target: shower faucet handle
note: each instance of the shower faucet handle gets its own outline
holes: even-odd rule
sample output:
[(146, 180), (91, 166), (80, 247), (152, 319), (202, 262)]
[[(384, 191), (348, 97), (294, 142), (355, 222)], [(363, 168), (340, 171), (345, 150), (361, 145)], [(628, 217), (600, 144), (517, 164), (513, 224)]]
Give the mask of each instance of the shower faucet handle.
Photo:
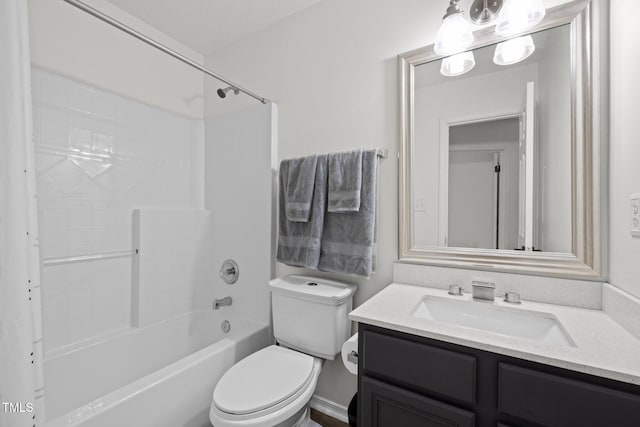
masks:
[(239, 275), (239, 269), (238, 265), (235, 261), (231, 259), (226, 259), (223, 263), (219, 271), (219, 277), (223, 279), (227, 284), (231, 284), (235, 283), (238, 279)]

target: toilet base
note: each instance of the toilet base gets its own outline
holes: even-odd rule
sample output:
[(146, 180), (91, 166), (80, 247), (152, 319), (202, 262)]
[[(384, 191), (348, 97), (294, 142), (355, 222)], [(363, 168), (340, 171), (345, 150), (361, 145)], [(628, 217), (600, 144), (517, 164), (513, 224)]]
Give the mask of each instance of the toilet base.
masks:
[(305, 412), (299, 420), (295, 423), (293, 427), (323, 427), (310, 418), (310, 406), (311, 405), (307, 404), (305, 410)]

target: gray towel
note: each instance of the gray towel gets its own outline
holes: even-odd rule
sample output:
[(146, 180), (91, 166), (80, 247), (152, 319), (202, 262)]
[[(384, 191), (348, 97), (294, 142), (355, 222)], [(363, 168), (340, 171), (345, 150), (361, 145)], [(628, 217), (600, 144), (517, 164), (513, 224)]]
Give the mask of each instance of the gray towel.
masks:
[(377, 150), (365, 150), (362, 155), (362, 179), (360, 208), (359, 212), (333, 213), (327, 212), (325, 219), (321, 245), (321, 255), (318, 270), (369, 277), (374, 268), (375, 256), (376, 191), (377, 171)]
[(363, 149), (357, 151), (329, 154), (328, 159), (328, 212), (359, 212), (361, 196), (362, 168), (362, 157)]
[(316, 171), (317, 159), (316, 155), (306, 157), (288, 160), (289, 164), (286, 185), (286, 213), (288, 221), (304, 222), (308, 222), (310, 216)]
[(289, 175), (290, 160), (283, 160), (280, 165), (279, 178), (279, 233), (277, 249), (277, 260), (288, 265), (317, 269), (320, 257), (321, 241), (324, 223), (326, 204), (327, 178), (327, 156), (318, 156), (317, 161), (313, 194), (309, 222), (294, 222), (287, 219), (285, 208), (286, 183)]

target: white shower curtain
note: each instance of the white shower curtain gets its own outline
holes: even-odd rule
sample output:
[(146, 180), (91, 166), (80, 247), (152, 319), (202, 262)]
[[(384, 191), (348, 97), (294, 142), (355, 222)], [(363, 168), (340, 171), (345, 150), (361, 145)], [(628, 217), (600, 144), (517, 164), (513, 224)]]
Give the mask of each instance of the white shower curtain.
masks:
[(42, 370), (42, 354), (39, 261), (34, 159), (34, 150), (32, 136), (30, 69), (27, 0), (0, 0), (0, 244), (0, 427), (44, 426)]

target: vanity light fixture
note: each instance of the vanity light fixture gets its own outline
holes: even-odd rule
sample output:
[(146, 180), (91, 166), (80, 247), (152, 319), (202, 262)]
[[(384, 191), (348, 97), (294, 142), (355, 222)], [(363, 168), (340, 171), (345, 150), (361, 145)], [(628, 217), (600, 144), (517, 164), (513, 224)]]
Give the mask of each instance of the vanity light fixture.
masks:
[(512, 65), (525, 59), (531, 55), (535, 50), (535, 45), (531, 35), (524, 36), (508, 40), (497, 45), (494, 53), (493, 62), (497, 65)]
[(495, 32), (500, 35), (513, 35), (524, 31), (535, 26), (541, 22), (545, 15), (546, 11), (543, 0), (506, 0), (499, 13), (495, 29)]
[(459, 0), (451, 0), (442, 23), (437, 33), (434, 45), (434, 52), (440, 55), (454, 55), (462, 52), (470, 46), (474, 42), (474, 37), (472, 27), (470, 23), (463, 15), (458, 4)]
[[(540, 23), (546, 14), (546, 10), (544, 5), (543, 0), (506, 0), (499, 14), (495, 29), (495, 32), (500, 35), (513, 35), (529, 29)], [(535, 45), (531, 35), (527, 35), (499, 43), (496, 47), (493, 60), (496, 65), (509, 65), (514, 64), (523, 60), (530, 56), (535, 50)]]
[(476, 63), (473, 52), (471, 51), (456, 54), (446, 58), (442, 59), (440, 71), (441, 74), (448, 77), (459, 76), (468, 72), (473, 69)]

